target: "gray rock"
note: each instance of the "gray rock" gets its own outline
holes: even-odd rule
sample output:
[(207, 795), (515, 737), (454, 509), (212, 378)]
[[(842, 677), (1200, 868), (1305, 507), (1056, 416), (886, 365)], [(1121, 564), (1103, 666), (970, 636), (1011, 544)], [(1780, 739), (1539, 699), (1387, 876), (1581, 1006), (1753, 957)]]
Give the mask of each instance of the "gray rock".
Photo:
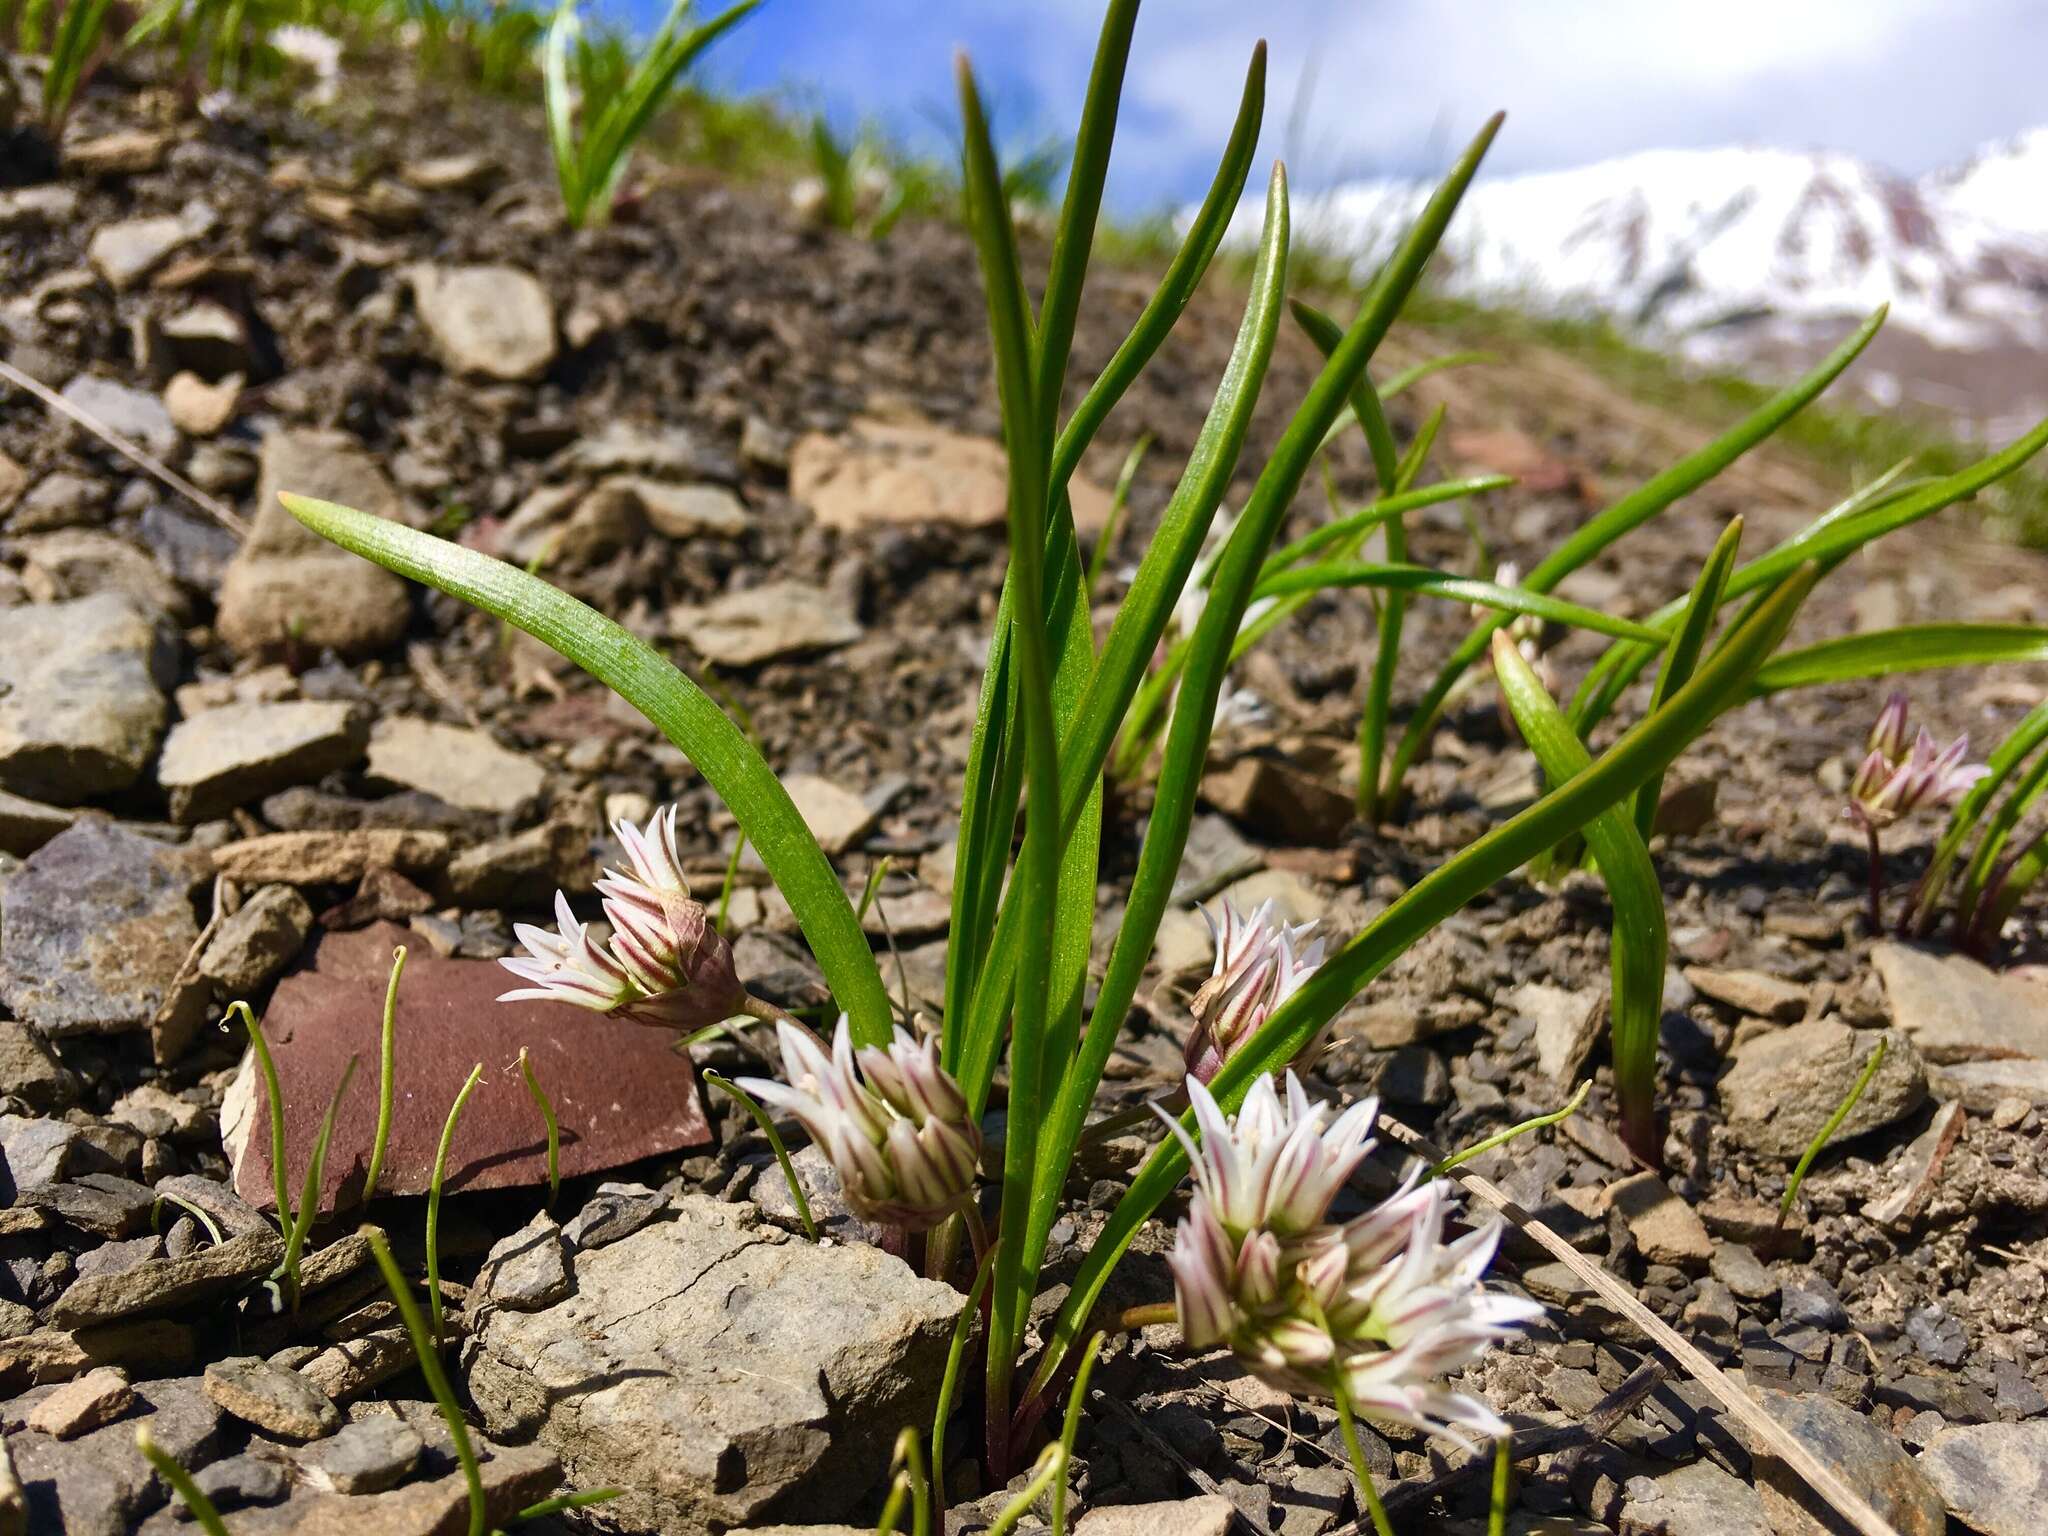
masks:
[(1142, 1504), (1101, 1506), (1089, 1509), (1076, 1526), (1076, 1536), (1226, 1536), (1236, 1510), (1230, 1500), (1220, 1495), (1211, 1494), (1193, 1498)]
[(845, 851), (864, 838), (879, 817), (860, 795), (831, 780), (810, 773), (785, 775), (782, 785), (825, 853), (832, 855)]
[(482, 731), (402, 716), (380, 720), (370, 737), (367, 775), (404, 788), (420, 790), (458, 808), (495, 815), (512, 814), (536, 799), (546, 785), (543, 767), (526, 756), (502, 747)]
[(351, 1402), (381, 1383), (418, 1364), (406, 1329), (399, 1327), (369, 1332), (320, 1351), (295, 1367), (338, 1405)]
[(181, 436), (158, 395), (91, 374), (79, 374), (65, 385), (61, 393), (70, 404), (126, 440), (134, 441), (159, 457), (167, 457), (176, 452)]
[(155, 619), (183, 624), (190, 619), (190, 604), (177, 582), (148, 553), (122, 537), (98, 530), (74, 528), (39, 534), (16, 541), (15, 548), (25, 561), (24, 574), (31, 577), (56, 600), (75, 600), (104, 592), (127, 597), (139, 611)]
[(169, 649), (159, 629), (126, 598), (113, 592), (72, 601), (0, 609), (0, 788), (54, 805), (66, 805), (127, 788), (141, 776), (162, 734), (168, 711), (163, 689), (175, 666)]
[(0, 1019), (0, 1093), (18, 1100), (33, 1109), (50, 1111), (75, 1101), (80, 1088), (76, 1076), (63, 1066), (41, 1036), (29, 1026), (16, 1020)]
[(163, 318), (162, 335), (179, 367), (210, 381), (237, 374), (248, 376), (256, 371), (261, 360), (252, 347), (247, 329), (240, 317), (221, 304), (204, 299)]
[(165, 1246), (163, 1238), (156, 1234), (150, 1233), (135, 1238), (104, 1242), (78, 1256), (75, 1275), (79, 1278), (117, 1274), (141, 1264), (164, 1256)]
[(21, 857), (28, 856), (75, 822), (78, 813), (69, 809), (48, 805), (0, 789), (0, 853)]
[(592, 1200), (561, 1229), (561, 1237), (572, 1249), (595, 1249), (619, 1241), (646, 1226), (663, 1213), (666, 1203), (663, 1196), (644, 1185), (614, 1182), (600, 1183)]
[(292, 642), (316, 652), (331, 648), (346, 658), (364, 656), (387, 647), (403, 635), (410, 618), (410, 597), (401, 578), (320, 538), (293, 518), (276, 497), (283, 490), (341, 504), (375, 515), (396, 518), (402, 509), (396, 492), (380, 467), (349, 437), (336, 433), (279, 429), (264, 439), (257, 505), (250, 534), (224, 574), (219, 597), (219, 631), (230, 646), (243, 655), (277, 652)]
[(848, 1515), (881, 1477), (896, 1428), (929, 1415), (961, 1296), (875, 1249), (815, 1246), (767, 1226), (745, 1208), (686, 1194), (671, 1202), (672, 1217), (595, 1252), (574, 1254), (575, 1295), (542, 1312), (494, 1312), (483, 1322), (467, 1360), (469, 1389), (491, 1433), (530, 1433), (561, 1452), (570, 1484), (627, 1488), (607, 1517), (631, 1528), (690, 1529), (710, 1521), (735, 1525), (800, 1509), (803, 1519), (828, 1520)]
[[(1760, 1393), (1763, 1407), (1849, 1486), (1863, 1496), (1900, 1536), (1943, 1536), (1947, 1524), (1941, 1499), (1899, 1441), (1866, 1416), (1826, 1396), (1793, 1396), (1766, 1389)], [(1840, 1527), (1829, 1506), (1789, 1467), (1762, 1445), (1753, 1464), (1756, 1484), (1776, 1536), (1833, 1536)]]
[(669, 480), (731, 483), (737, 479), (737, 465), (729, 457), (696, 437), (688, 428), (676, 425), (648, 426), (614, 419), (592, 435), (580, 439), (561, 452), (549, 467), (560, 473), (600, 476), (617, 473), (637, 473)]
[(1684, 979), (1703, 995), (1744, 1014), (1789, 1022), (1802, 1018), (1807, 1008), (1809, 993), (1806, 987), (1763, 972), (1751, 970), (1723, 970), (1695, 965), (1684, 968)]
[(1532, 1019), (1539, 1067), (1555, 1084), (1572, 1085), (1597, 1043), (1602, 1021), (1598, 993), (1571, 990), (1542, 983), (1526, 983), (1509, 994), (1505, 1001), (1521, 1015)]
[(393, 869), (416, 873), (437, 868), (448, 858), (449, 838), (441, 832), (366, 829), (353, 831), (282, 832), (246, 839), (215, 850), (214, 868), (236, 881), (305, 885), (354, 883), (374, 869)]
[(218, 1449), (220, 1413), (192, 1379), (172, 1379), (139, 1383), (134, 1389), (143, 1418), (132, 1416), (67, 1442), (31, 1432), (10, 1437), (9, 1444), (26, 1498), (30, 1530), (64, 1532), (66, 1536), (125, 1536), (142, 1517), (165, 1502), (169, 1490), (135, 1447), (137, 1425), (146, 1425), (153, 1439), (168, 1454), (191, 1471), (210, 1461)]
[(1833, 1285), (1822, 1276), (1810, 1270), (1800, 1270), (1784, 1282), (1780, 1295), (1780, 1319), (1787, 1324), (1812, 1328), (1825, 1332), (1834, 1332), (1848, 1327), (1848, 1316), (1839, 1293)]
[(136, 285), (182, 247), (205, 234), (217, 220), (213, 209), (195, 200), (176, 215), (157, 215), (102, 223), (88, 242), (87, 259), (109, 284), (119, 291)]
[(379, 1493), (397, 1485), (415, 1468), (423, 1449), (422, 1436), (401, 1418), (379, 1415), (345, 1425), (337, 1433), (300, 1453), (298, 1460), (312, 1486), (330, 1492), (355, 1495)]
[(187, 823), (218, 818), (231, 810), (282, 789), (311, 782), (361, 760), (367, 739), (362, 717), (351, 705), (334, 702), (295, 701), (233, 704), (191, 715), (174, 726), (166, 737), (157, 768), (158, 781), (168, 793), (173, 819)]
[(1985, 1424), (1951, 1428), (1939, 1433), (1918, 1460), (1918, 1466), (1939, 1495), (1949, 1513), (1982, 1536), (2038, 1536), (2043, 1511), (2048, 1508), (2048, 1419), (2016, 1424)]
[(335, 1432), (341, 1424), (339, 1411), (322, 1390), (302, 1374), (258, 1357), (242, 1356), (210, 1362), (204, 1372), (204, 1386), (208, 1396), (230, 1414), (273, 1435), (290, 1440), (307, 1441)]
[(557, 352), (554, 307), (544, 287), (526, 271), (503, 265), (448, 267), (417, 265), (407, 270), (419, 314), (445, 363), (455, 372), (507, 380), (531, 379), (543, 373)]
[(84, 1278), (74, 1282), (53, 1305), (50, 1318), (60, 1327), (75, 1329), (117, 1320), (178, 1311), (227, 1294), (268, 1273), (283, 1257), (283, 1243), (269, 1230), (240, 1235), (186, 1257), (155, 1260), (115, 1275)]
[(102, 1366), (60, 1386), (39, 1401), (26, 1417), (26, 1427), (60, 1440), (72, 1439), (124, 1417), (136, 1405), (136, 1395), (125, 1374), (116, 1367)]
[(568, 1296), (571, 1281), (560, 1227), (548, 1213), (540, 1212), (520, 1230), (500, 1240), (492, 1248), (477, 1276), (476, 1289), (493, 1306), (519, 1311), (532, 1311), (552, 1305)]
[(199, 934), (190, 900), (196, 866), (187, 854), (97, 818), (86, 818), (44, 846), (0, 889), (0, 999), (18, 1016), (50, 1035), (124, 1032), (149, 1027), (170, 997), (172, 986)]
[(157, 1198), (178, 1202), (205, 1212), (226, 1239), (252, 1234), (272, 1231), (269, 1219), (239, 1198), (225, 1183), (191, 1174), (177, 1174), (158, 1180), (152, 1188)]
[(1777, 1296), (1780, 1288), (1777, 1279), (1748, 1246), (1725, 1241), (1715, 1242), (1711, 1271), (1734, 1295), (1750, 1301), (1765, 1301)]
[[(305, 1492), (274, 1508), (245, 1514), (235, 1525), (236, 1536), (391, 1536), (446, 1536), (469, 1529), (469, 1494), (464, 1477), (453, 1469), (429, 1481), (415, 1481), (383, 1493), (354, 1495)], [(509, 1525), (520, 1510), (560, 1490), (562, 1465), (552, 1452), (537, 1446), (503, 1447), (473, 1437), (483, 1486), (485, 1530)]]
[(711, 661), (722, 665), (746, 667), (784, 656), (835, 649), (861, 639), (863, 627), (844, 606), (825, 590), (792, 581), (773, 581), (751, 589), (729, 593), (707, 604), (679, 606), (669, 614), (669, 630)]
[(2048, 1060), (2048, 989), (2015, 977), (2002, 976), (1964, 955), (1940, 954), (1896, 942), (1883, 942), (1873, 947), (1871, 961), (1884, 986), (1894, 1025), (1909, 1035), (1927, 1060), (1941, 1064), (2006, 1059)]
[[(1721, 1081), (1718, 1090), (1731, 1136), (1744, 1147), (1770, 1157), (1796, 1157), (1804, 1151), (1840, 1106), (1875, 1048), (1878, 1036), (1820, 1019), (1754, 1037), (1735, 1051), (1735, 1065)], [(1919, 1054), (1904, 1033), (1891, 1032), (1885, 1060), (1835, 1136), (1844, 1141), (1891, 1124), (1912, 1112), (1926, 1097), (1926, 1071)]]
[(1629, 1479), (1629, 1495), (1621, 1510), (1620, 1529), (1622, 1536), (1774, 1536), (1757, 1491), (1710, 1461), (1702, 1460), (1651, 1476)]
[(511, 835), (489, 838), (451, 857), (446, 872), (446, 891), (456, 904), (471, 908), (527, 908), (548, 906), (555, 890), (588, 885), (588, 834), (573, 821), (556, 818)]
[[(284, 1467), (275, 1461), (248, 1452), (215, 1462), (199, 1471), (193, 1481), (217, 1508), (224, 1512), (274, 1503), (284, 1498), (289, 1490), (289, 1481)], [(181, 1503), (177, 1506), (181, 1519), (189, 1519)]]
[(9, 523), (10, 532), (23, 533), (96, 524), (104, 521), (109, 495), (105, 481), (58, 470), (42, 477), (19, 502)]
[(269, 981), (299, 952), (314, 921), (311, 908), (294, 888), (282, 884), (262, 887), (219, 927), (200, 956), (199, 971), (218, 983), (228, 993), (245, 998)]
[(81, 1139), (78, 1128), (62, 1120), (0, 1114), (0, 1169), (6, 1176), (9, 1200), (15, 1190), (58, 1183), (68, 1175), (71, 1158)]
[(639, 503), (648, 524), (657, 534), (682, 540), (704, 534), (729, 538), (741, 536), (752, 524), (751, 517), (735, 493), (725, 487), (708, 485), (673, 485), (636, 477), (622, 477), (601, 484), (598, 495), (610, 489), (632, 495)]
[(79, 1230), (105, 1238), (124, 1238), (136, 1234), (147, 1224), (152, 1198), (149, 1188), (119, 1176), (100, 1173), (85, 1173), (65, 1182), (21, 1190), (17, 1203), (40, 1210), (67, 1222)]
[(1621, 1214), (1638, 1246), (1649, 1260), (1696, 1269), (1705, 1267), (1713, 1257), (1711, 1241), (1700, 1216), (1653, 1172), (1644, 1171), (1610, 1186), (1606, 1193), (1607, 1205)]

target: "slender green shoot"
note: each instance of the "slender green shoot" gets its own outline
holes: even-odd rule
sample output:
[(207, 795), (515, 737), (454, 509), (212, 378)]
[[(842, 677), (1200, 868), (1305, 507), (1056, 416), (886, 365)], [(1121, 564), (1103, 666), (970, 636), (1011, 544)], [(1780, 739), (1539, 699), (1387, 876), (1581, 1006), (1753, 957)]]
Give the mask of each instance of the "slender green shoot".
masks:
[(875, 1528), (876, 1536), (889, 1536), (896, 1531), (904, 1503), (912, 1505), (912, 1536), (929, 1536), (932, 1520), (932, 1491), (924, 1466), (919, 1438), (915, 1430), (907, 1426), (897, 1436), (891, 1463), (893, 1475), (890, 1490)]
[(518, 1511), (507, 1524), (516, 1525), (609, 1502), (623, 1496), (626, 1490), (614, 1487), (596, 1489), (555, 1495)]
[(265, 1083), (271, 1134), (271, 1158), (277, 1218), (281, 1232), (290, 1233), (293, 1221), (286, 1164), (286, 1129), (285, 1112), (277, 1070), (259, 1022), (245, 1001), (238, 1000), (228, 1005), (229, 1016), (239, 1012)]
[(1489, 1507), (1488, 1536), (1505, 1536), (1509, 1505), (1511, 1474), (1510, 1439), (1506, 1436), (1496, 1438)]
[(1593, 1083), (1588, 1079), (1580, 1084), (1567, 1102), (1559, 1109), (1530, 1118), (1454, 1153), (1432, 1167), (1429, 1173), (1430, 1178), (1440, 1177), (1459, 1166), (1531, 1132), (1560, 1123), (1571, 1116), (1583, 1105)]
[(1889, 1042), (1889, 1034), (1880, 1035), (1857, 1078), (1844, 1098), (1801, 1157), (1794, 1170), (1780, 1204), (1775, 1226), (1781, 1228), (1790, 1213), (1800, 1188), (1812, 1165), (1849, 1116), (1883, 1063)]
[[(1074, 1382), (1071, 1388), (1059, 1443), (1063, 1462), (1071, 1464), (1080, 1423), (1087, 1399), (1089, 1381), (1106, 1337), (1105, 1332), (1099, 1331), (1090, 1338), (1081, 1355)], [(1051, 1536), (1064, 1536), (1068, 1489), (1066, 1477), (1060, 1476), (1053, 1485), (1051, 1509)]]
[(815, 1243), (819, 1236), (805, 1193), (793, 1167), (779, 1132), (765, 1109), (729, 1079), (715, 1071), (705, 1068), (701, 1074), (706, 1083), (718, 1089), (743, 1107), (755, 1121), (767, 1140), (785, 1179), (801, 1224), (808, 1238)]
[(388, 1147), (394, 1108), (395, 1069), (395, 1013), (399, 983), (407, 957), (407, 946), (399, 945), (394, 948), (381, 1024), (378, 1114), (363, 1197), (366, 1204), (375, 1196)]
[(1340, 1379), (1333, 1381), (1333, 1394), (1343, 1440), (1351, 1465), (1355, 1482), (1367, 1509), (1377, 1536), (1395, 1536), (1359, 1439), (1351, 1397)]
[(740, 863), (747, 840), (745, 831), (742, 827), (737, 833), (735, 842), (726, 864), (716, 911), (715, 927), (722, 936), (730, 932), (729, 913)]
[(1064, 1482), (1067, 1463), (1065, 1448), (1059, 1441), (1047, 1445), (1036, 1460), (1031, 1478), (1017, 1496), (1007, 1504), (988, 1528), (987, 1536), (1007, 1536), (1056, 1481)]
[(483, 1063), (475, 1064), (453, 1101), (439, 1141), (429, 1189), (426, 1223), (426, 1256), (429, 1297), (434, 1341), (438, 1342), (443, 1335), (444, 1311), (439, 1274), (439, 1216), (448, 1158), (458, 1118), (468, 1098), (480, 1081), (483, 1073)]
[(90, 63), (102, 43), (112, 0), (72, 0), (64, 8), (48, 57), (42, 91), (42, 114), (44, 126), (53, 139), (59, 136)]
[(518, 1059), (518, 1065), (528, 1092), (544, 1121), (546, 1136), (546, 1160), (548, 1179), (548, 1206), (553, 1206), (559, 1194), (560, 1176), (560, 1137), (558, 1120), (551, 1100), (539, 1084), (533, 1069), (528, 1049), (522, 1045)]
[(1140, 436), (1124, 458), (1112, 494), (1111, 507), (1091, 554), (1086, 575), (1086, 589), (1091, 599), (1099, 596), (1103, 574), (1127, 518), (1129, 495), (1137, 473), (1152, 440), (1149, 433)]
[(319, 1210), (326, 1157), (331, 1144), (338, 1107), (351, 1081), (359, 1060), (351, 1054), (329, 1102), (304, 1175), (298, 1209), (286, 1235), (283, 1268), (292, 1285), (295, 1304), (299, 1280), (299, 1260)]
[(217, 1509), (185, 1469), (153, 1439), (146, 1421), (135, 1429), (135, 1443), (138, 1450), (159, 1474), (165, 1479), (207, 1536), (229, 1536)]
[[(469, 1501), (469, 1536), (484, 1536), (487, 1522), (487, 1502), (479, 1465), (466, 1423), (440, 1357), (437, 1332), (432, 1332), (392, 1254), (385, 1232), (377, 1226), (367, 1224), (358, 1229), (368, 1243), (407, 1330), (421, 1374), (439, 1406), (467, 1484)], [(438, 1283), (430, 1274), (429, 1283), (438, 1302)]]
[(892, 858), (885, 856), (875, 863), (869, 870), (861, 897), (856, 906), (856, 916), (864, 921), (878, 896), (881, 885), (892, 867)]
[(152, 1203), (151, 1212), (152, 1231), (157, 1229), (163, 1203), (168, 1202), (181, 1208), (200, 1222), (216, 1247), (224, 1241), (223, 1235), (217, 1223), (209, 1213), (193, 1202), (178, 1195), (159, 1190)]
[(980, 1312), (981, 1301), (993, 1274), (994, 1249), (990, 1248), (982, 1257), (976, 1275), (954, 1327), (935, 1411), (931, 1440), (934, 1484), (940, 1503), (940, 1515), (942, 1524), (946, 1471), (945, 1448), (947, 1427), (956, 1399), (967, 1346)]

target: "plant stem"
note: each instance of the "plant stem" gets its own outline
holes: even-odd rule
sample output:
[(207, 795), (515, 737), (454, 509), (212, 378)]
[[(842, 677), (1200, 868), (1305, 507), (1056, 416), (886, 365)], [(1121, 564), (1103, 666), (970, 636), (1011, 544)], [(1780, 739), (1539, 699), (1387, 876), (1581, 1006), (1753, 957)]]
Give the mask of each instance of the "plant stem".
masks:
[(1371, 1470), (1366, 1461), (1358, 1435), (1349, 1395), (1340, 1379), (1333, 1383), (1333, 1393), (1343, 1439), (1355, 1478), (1378, 1536), (1394, 1536), (1387, 1514), (1378, 1494)]
[(1488, 1529), (1488, 1536), (1505, 1536), (1509, 1497), (1511, 1465), (1508, 1436), (1502, 1436), (1495, 1441), (1495, 1457), (1492, 1477)]
[[(414, 1349), (419, 1369), (443, 1415), (468, 1487), (470, 1536), (484, 1536), (487, 1506), (480, 1470), (467, 1428), (438, 1352), (437, 1338), (431, 1333), (391, 1252), (385, 1233), (373, 1224), (361, 1228), (400, 1314)], [(438, 1309), (438, 1284), (430, 1278), (435, 1287), (434, 1299)]]
[(779, 1025), (786, 1023), (800, 1029), (808, 1028), (790, 1012), (765, 999), (746, 993), (740, 1006), (741, 1013), (763, 1022)]
[(797, 1213), (807, 1237), (815, 1243), (819, 1236), (806, 1196), (788, 1155), (783, 1141), (770, 1116), (756, 1101), (720, 1073), (707, 1069), (701, 1073), (706, 1083), (717, 1088), (742, 1106), (754, 1119), (768, 1141), (789, 1189)]
[(440, 1138), (430, 1184), (426, 1221), (426, 1256), (430, 1307), (434, 1342), (438, 1346), (443, 1330), (444, 1311), (439, 1278), (438, 1223), (447, 1161), (457, 1120), (466, 1100), (481, 1079), (483, 1063), (475, 1064), (452, 1104)]
[(1868, 849), (1868, 911), (1870, 930), (1874, 937), (1882, 934), (1883, 874), (1878, 829), (1875, 822), (1866, 817), (1859, 817), (1865, 829)]
[(533, 1071), (528, 1049), (522, 1046), (517, 1060), (528, 1092), (543, 1118), (546, 1132), (546, 1155), (549, 1191), (548, 1205), (551, 1209), (558, 1196), (560, 1180), (560, 1145), (559, 1124), (551, 1101), (539, 1084)]
[(1178, 1319), (1176, 1306), (1171, 1301), (1130, 1307), (1119, 1314), (1116, 1326), (1117, 1332), (1130, 1332), (1149, 1326), (1175, 1323)]
[(1804, 1179), (1815, 1160), (1846, 1119), (1876, 1074), (1885, 1057), (1889, 1041), (1889, 1034), (1880, 1036), (1857, 1079), (1817, 1136), (1808, 1146), (1796, 1166), (1780, 1204), (1774, 1230), (1780, 1229), (1787, 1218)]
[(407, 958), (407, 948), (401, 945), (394, 948), (382, 1019), (380, 1050), (379, 1109), (363, 1197), (365, 1205), (375, 1196), (388, 1145), (393, 1115), (395, 1068), (395, 1008), (400, 978)]
[(1527, 1133), (1566, 1120), (1582, 1105), (1592, 1085), (1590, 1078), (1579, 1086), (1572, 1096), (1560, 1109), (1528, 1119), (1453, 1154), (1435, 1165), (1430, 1171), (1430, 1178), (1440, 1177), (1454, 1168)]

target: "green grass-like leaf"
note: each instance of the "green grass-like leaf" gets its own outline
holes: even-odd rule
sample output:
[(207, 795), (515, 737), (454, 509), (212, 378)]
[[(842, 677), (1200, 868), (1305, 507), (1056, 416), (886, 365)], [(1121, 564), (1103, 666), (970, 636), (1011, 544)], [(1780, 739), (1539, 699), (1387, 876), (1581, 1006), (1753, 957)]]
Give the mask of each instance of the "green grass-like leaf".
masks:
[(1900, 627), (1837, 638), (1777, 656), (1757, 673), (1753, 687), (1759, 695), (1795, 688), (1967, 665), (2048, 660), (2048, 627), (2014, 624), (1935, 623)]
[[(1663, 893), (1644, 839), (1623, 804), (1607, 807), (1582, 829), (1608, 888), (1613, 916), (1611, 932), (1611, 1051), (1624, 1140), (1650, 1167), (1661, 1166), (1661, 1142), (1655, 1112), (1655, 1059), (1662, 1009), (1668, 936)], [(1592, 767), (1590, 755), (1507, 632), (1497, 630), (1490, 641), (1496, 678), (1523, 737), (1537, 757), (1551, 786), (1562, 786)]]
[(745, 735), (694, 682), (640, 639), (570, 596), (508, 564), (369, 514), (287, 493), (281, 499), (294, 516), (318, 534), (389, 569), (453, 595), (533, 635), (631, 703), (685, 753), (736, 816), (792, 911), (859, 1043), (886, 1044), (893, 1017), (881, 974), (844, 889), (789, 796)]

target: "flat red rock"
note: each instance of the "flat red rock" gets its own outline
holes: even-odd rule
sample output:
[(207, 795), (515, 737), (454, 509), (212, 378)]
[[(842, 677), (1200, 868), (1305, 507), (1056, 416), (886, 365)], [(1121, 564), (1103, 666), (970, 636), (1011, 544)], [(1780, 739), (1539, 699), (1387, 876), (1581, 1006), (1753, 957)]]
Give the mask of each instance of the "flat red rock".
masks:
[[(406, 943), (410, 955), (398, 992), (393, 1126), (378, 1194), (425, 1194), (446, 1113), (472, 1066), (481, 1060), (486, 1070), (457, 1124), (445, 1187), (452, 1192), (545, 1183), (545, 1127), (516, 1066), (523, 1045), (561, 1124), (561, 1175), (574, 1177), (705, 1144), (711, 1139), (691, 1065), (668, 1031), (628, 1024), (564, 1004), (494, 1001), (517, 981), (493, 962), (434, 957), (415, 934), (388, 922), (360, 930), (322, 934), (299, 969), (280, 981), (263, 1021), (286, 1107), (287, 1174), (295, 1199), (333, 1089), (353, 1053), (359, 1065), (338, 1110), (320, 1198), (323, 1211), (359, 1203), (375, 1131), (382, 1007), (393, 947)], [(266, 1209), (273, 1206), (268, 1097), (261, 1073), (248, 1056), (223, 1110), (225, 1136), (241, 1197)]]

